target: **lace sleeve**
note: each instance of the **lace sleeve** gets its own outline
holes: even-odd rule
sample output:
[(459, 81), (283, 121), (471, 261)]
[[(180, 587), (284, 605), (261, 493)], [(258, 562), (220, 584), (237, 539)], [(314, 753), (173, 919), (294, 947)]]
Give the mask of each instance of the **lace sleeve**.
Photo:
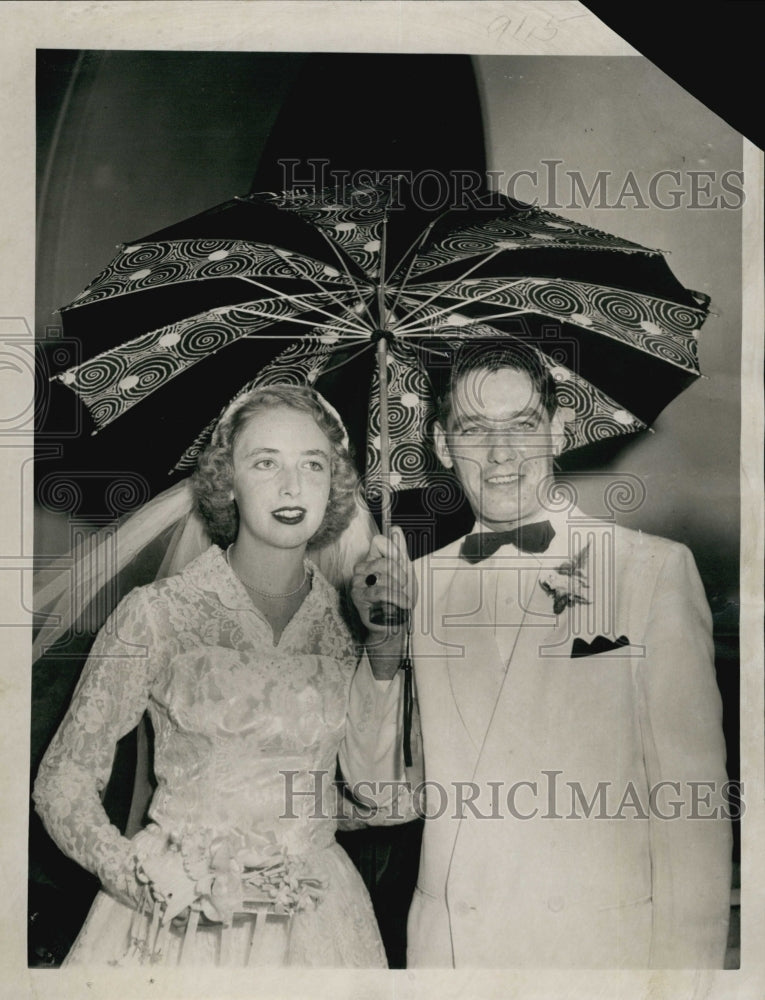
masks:
[(67, 855), (98, 876), (106, 890), (130, 903), (138, 901), (138, 886), (135, 880), (132, 845), (109, 820), (100, 798), (110, 776), (117, 742), (137, 725), (147, 705), (149, 692), (163, 658), (162, 645), (153, 632), (148, 587), (133, 590), (120, 604), (99, 633), (63, 721), (40, 764), (33, 795), (36, 807), (52, 839)]

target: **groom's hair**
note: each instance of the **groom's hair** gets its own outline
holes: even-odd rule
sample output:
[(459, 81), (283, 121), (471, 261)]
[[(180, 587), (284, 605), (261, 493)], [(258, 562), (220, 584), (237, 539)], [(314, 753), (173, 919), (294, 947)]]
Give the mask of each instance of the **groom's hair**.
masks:
[[(552, 417), (557, 407), (555, 381), (539, 350), (517, 338), (511, 337), (465, 337), (470, 328), (461, 327), (454, 329), (460, 339), (453, 353), (444, 381), (436, 393), (435, 416), (444, 429), (452, 413), (452, 393), (460, 379), (474, 371), (484, 371), (490, 373), (506, 368), (524, 372), (529, 378), (533, 387), (538, 393), (548, 417)], [(448, 336), (449, 330), (438, 332)]]

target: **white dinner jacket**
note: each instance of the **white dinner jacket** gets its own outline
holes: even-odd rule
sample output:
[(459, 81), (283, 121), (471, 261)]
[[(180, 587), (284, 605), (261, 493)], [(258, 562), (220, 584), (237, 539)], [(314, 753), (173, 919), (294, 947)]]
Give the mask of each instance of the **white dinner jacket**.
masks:
[[(413, 621), (413, 656), (426, 779), (425, 795), (414, 795), (426, 818), (418, 882), (408, 921), (408, 967), (721, 967), (726, 943), (730, 879), (730, 824), (724, 809), (725, 761), (720, 699), (714, 675), (709, 608), (691, 554), (683, 545), (594, 520), (576, 510), (552, 519), (557, 535), (544, 556), (521, 556), (512, 545), (473, 567), (459, 556), (462, 539), (415, 563), (419, 591)], [(402, 778), (400, 681), (377, 683), (363, 662), (352, 684), (347, 737), (340, 761), (349, 781)], [(541, 582), (566, 583), (558, 569), (587, 545), (587, 603), (556, 615)]]

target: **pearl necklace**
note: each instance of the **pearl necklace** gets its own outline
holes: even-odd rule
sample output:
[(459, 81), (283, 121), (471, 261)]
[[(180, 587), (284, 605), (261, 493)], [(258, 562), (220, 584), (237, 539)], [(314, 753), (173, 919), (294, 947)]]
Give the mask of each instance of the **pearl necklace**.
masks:
[(230, 552), (233, 542), (227, 548), (225, 554), (226, 561), (229, 567), (242, 584), (250, 591), (264, 598), (271, 599), (285, 599), (297, 595), (304, 587), (308, 578), (308, 568), (304, 565), (304, 575), (299, 586), (292, 591), (285, 593), (271, 593), (262, 591), (245, 581), (232, 565), (230, 559)]

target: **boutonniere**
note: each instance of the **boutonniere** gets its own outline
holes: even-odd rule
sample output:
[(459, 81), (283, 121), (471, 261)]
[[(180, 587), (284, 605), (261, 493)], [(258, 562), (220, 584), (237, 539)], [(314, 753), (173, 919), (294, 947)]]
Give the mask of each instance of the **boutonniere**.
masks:
[(589, 544), (581, 550), (570, 560), (553, 569), (542, 574), (539, 582), (544, 592), (553, 598), (553, 611), (557, 615), (563, 612), (566, 607), (578, 604), (589, 604), (590, 601), (586, 595), (588, 584), (583, 571), (587, 561)]

